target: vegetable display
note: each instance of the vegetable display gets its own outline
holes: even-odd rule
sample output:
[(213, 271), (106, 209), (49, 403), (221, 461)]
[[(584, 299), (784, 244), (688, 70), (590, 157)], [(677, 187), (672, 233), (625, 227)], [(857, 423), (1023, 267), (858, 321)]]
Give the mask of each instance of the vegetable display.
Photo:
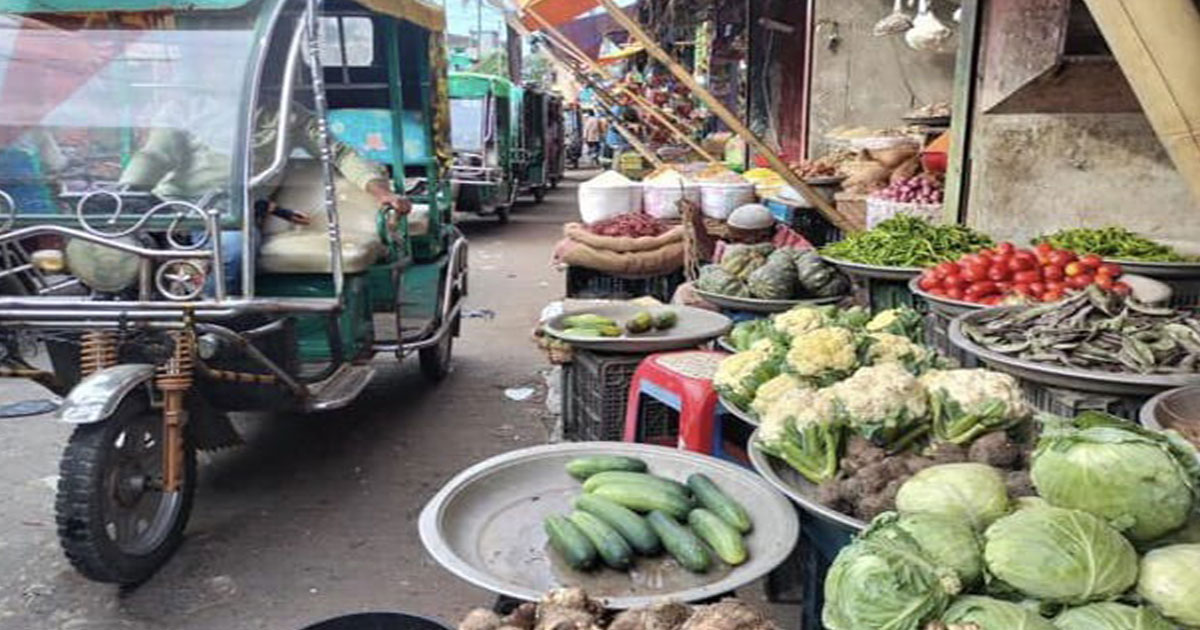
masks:
[(1121, 260), (1148, 262), (1189, 262), (1196, 258), (1182, 255), (1166, 245), (1161, 244), (1120, 227), (1109, 226), (1101, 228), (1070, 228), (1034, 238), (1034, 244), (1046, 243), (1055, 248), (1098, 255), (1103, 257)]
[(623, 213), (587, 226), (588, 231), (598, 235), (616, 237), (648, 237), (659, 236), (668, 230), (669, 226), (665, 223), (648, 215), (640, 213)]
[(904, 215), (900, 215), (884, 221), (871, 230), (849, 235), (843, 240), (825, 246), (820, 253), (829, 258), (856, 263), (892, 267), (924, 267), (943, 262), (955, 260), (962, 256), (993, 245), (993, 241), (987, 236), (961, 225), (935, 225), (921, 218)]
[(1191, 627), (1200, 626), (1200, 597), (1196, 597), (1200, 589), (1200, 544), (1183, 544), (1164, 547), (1148, 552), (1141, 560), (1137, 594), (1173, 621)]
[(791, 248), (775, 248), (771, 244), (733, 245), (725, 252), (719, 264), (703, 266), (695, 286), (701, 290), (728, 296), (778, 300), (835, 297), (843, 295), (850, 290), (850, 281), (835, 268), (824, 261), (814, 251)]
[(1077, 291), (1093, 285), (1125, 295), (1132, 293), (1131, 286), (1120, 280), (1124, 271), (1118, 264), (1106, 262), (1096, 254), (1078, 255), (1073, 251), (1053, 249), (1049, 244), (1040, 244), (1033, 250), (1019, 249), (1010, 243), (1001, 243), (994, 248), (987, 248), (963, 256), (955, 262), (942, 262), (925, 270), (918, 279), (918, 288), (935, 296), (987, 305), (1030, 302), (1053, 302)]
[(986, 314), (962, 325), (962, 331), (967, 338), (986, 349), (1031, 361), (1092, 370), (1141, 374), (1191, 374), (1200, 371), (1200, 321), (1187, 311), (1147, 306), (1132, 298), (1091, 287), (1060, 302)]
[(1055, 624), (1039, 616), (1037, 612), (1019, 604), (998, 599), (983, 596), (967, 595), (954, 600), (941, 619), (952, 626), (931, 624), (930, 630), (977, 628), (981, 630), (988, 630), (993, 628), (1007, 630), (1056, 630)]
[(967, 524), (977, 531), (981, 531), (1009, 510), (1009, 499), (1003, 477), (996, 468), (977, 463), (956, 463), (931, 467), (918, 472), (901, 487), (896, 498), (896, 508), (903, 513), (926, 513), (939, 514)]
[(943, 201), (943, 187), (941, 181), (937, 178), (925, 175), (917, 175), (894, 181), (884, 188), (872, 194), (872, 197), (903, 203), (939, 204)]
[(749, 558), (743, 537), (752, 531), (753, 524), (747, 511), (706, 476), (700, 473), (690, 474), (685, 483), (652, 474), (642, 460), (628, 456), (598, 455), (576, 458), (566, 463), (567, 474), (582, 482), (583, 493), (572, 500), (573, 511), (568, 516), (552, 515), (543, 520), (550, 547), (570, 567), (577, 570), (592, 569), (599, 563), (617, 570), (627, 570), (636, 564), (636, 556), (655, 556), (665, 549), (680, 565), (690, 571), (701, 573), (711, 568), (713, 556), (730, 565), (741, 564)]
[(1166, 620), (1153, 609), (1146, 607), (1135, 607), (1112, 602), (1102, 602), (1069, 609), (1055, 616), (1053, 625), (1061, 630), (1174, 630), (1175, 626)]
[(670, 310), (662, 310), (656, 313), (641, 311), (626, 320), (623, 326), (612, 318), (591, 313), (574, 314), (564, 318), (562, 324), (564, 329), (562, 334), (579, 337), (619, 337), (625, 334), (638, 335), (657, 330), (666, 330), (674, 327), (678, 320), (677, 314)]

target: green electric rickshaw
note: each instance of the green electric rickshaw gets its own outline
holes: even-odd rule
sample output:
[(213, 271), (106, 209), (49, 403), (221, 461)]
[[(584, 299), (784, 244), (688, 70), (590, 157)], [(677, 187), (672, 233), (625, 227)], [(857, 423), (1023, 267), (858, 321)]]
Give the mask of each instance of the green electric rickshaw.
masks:
[[(231, 446), (241, 441), (227, 414), (245, 410), (330, 411), (352, 403), (376, 373), (372, 358), (418, 356), (421, 370), (432, 382), (446, 377), (467, 289), (467, 246), (451, 217), (449, 119), (442, 8), (416, 0), (126, 0), (0, 0), (5, 15), (0, 30), (0, 376), (32, 379), (63, 395), (60, 418), (76, 426), (63, 455), (55, 510), (61, 543), (72, 564), (90, 579), (129, 585), (146, 580), (181, 544), (196, 482), (196, 451)], [(132, 184), (130, 172), (158, 174), (149, 185)], [(402, 192), (414, 207), (403, 217), (394, 200)]]

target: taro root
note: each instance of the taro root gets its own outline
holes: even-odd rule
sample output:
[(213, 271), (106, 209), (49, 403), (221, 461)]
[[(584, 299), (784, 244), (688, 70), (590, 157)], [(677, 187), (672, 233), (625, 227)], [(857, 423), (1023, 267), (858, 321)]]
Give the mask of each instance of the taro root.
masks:
[(458, 626), (458, 630), (498, 630), (501, 624), (501, 620), (497, 614), (490, 609), (477, 608), (470, 611), (463, 619)]
[(676, 630), (686, 622), (692, 614), (692, 609), (688, 606), (681, 603), (668, 601), (666, 602), (657, 602), (648, 607), (637, 608), (624, 611), (616, 616), (608, 630)]
[(777, 626), (765, 615), (759, 611), (736, 599), (729, 599), (710, 605), (697, 607), (691, 617), (681, 626), (680, 630), (776, 630)]
[(536, 603), (530, 602), (524, 602), (517, 607), (507, 616), (503, 620), (503, 625), (523, 630), (532, 630), (536, 621), (538, 608)]
[(1021, 458), (1021, 448), (1012, 442), (1004, 431), (996, 431), (980, 437), (971, 444), (968, 453), (968, 460), (1004, 469), (1012, 469)]
[(539, 604), (534, 630), (590, 630), (603, 612), (603, 607), (595, 601), (590, 599), (581, 588), (561, 588), (548, 591)]

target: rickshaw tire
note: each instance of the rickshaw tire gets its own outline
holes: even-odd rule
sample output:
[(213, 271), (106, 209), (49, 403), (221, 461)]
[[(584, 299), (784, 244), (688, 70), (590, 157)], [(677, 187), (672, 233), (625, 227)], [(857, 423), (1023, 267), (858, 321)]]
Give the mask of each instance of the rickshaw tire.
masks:
[(506, 224), (510, 221), (511, 206), (506, 205), (496, 206), (495, 212), (498, 222), (501, 224)]
[(450, 374), (452, 361), (454, 332), (460, 325), (461, 315), (452, 324), (441, 343), (418, 351), (418, 356), (421, 373), (429, 382), (436, 383), (445, 379)]
[(532, 189), (534, 199), (536, 203), (542, 203), (546, 197), (547, 188), (543, 186), (539, 186)]
[(197, 474), (196, 454), (190, 444), (185, 444), (184, 471), (181, 505), (162, 543), (151, 552), (143, 555), (132, 555), (122, 552), (107, 536), (98, 502), (102, 500), (102, 484), (107, 473), (104, 465), (105, 443), (111, 443), (120, 425), (141, 413), (154, 413), (144, 396), (132, 395), (123, 400), (110, 418), (102, 422), (78, 426), (70, 436), (62, 457), (55, 505), (57, 530), (61, 547), (75, 569), (92, 581), (131, 586), (139, 585), (154, 575), (173, 555), (181, 544), (193, 503)]

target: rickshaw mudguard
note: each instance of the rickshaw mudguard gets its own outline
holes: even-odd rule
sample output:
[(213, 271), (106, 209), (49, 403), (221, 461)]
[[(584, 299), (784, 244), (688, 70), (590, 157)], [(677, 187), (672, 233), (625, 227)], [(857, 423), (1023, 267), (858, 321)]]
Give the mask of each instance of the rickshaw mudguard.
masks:
[(122, 400), (133, 390), (152, 379), (155, 373), (155, 366), (151, 364), (123, 364), (99, 370), (88, 376), (75, 386), (66, 397), (60, 409), (59, 420), (72, 424), (91, 424), (105, 420), (113, 414)]

